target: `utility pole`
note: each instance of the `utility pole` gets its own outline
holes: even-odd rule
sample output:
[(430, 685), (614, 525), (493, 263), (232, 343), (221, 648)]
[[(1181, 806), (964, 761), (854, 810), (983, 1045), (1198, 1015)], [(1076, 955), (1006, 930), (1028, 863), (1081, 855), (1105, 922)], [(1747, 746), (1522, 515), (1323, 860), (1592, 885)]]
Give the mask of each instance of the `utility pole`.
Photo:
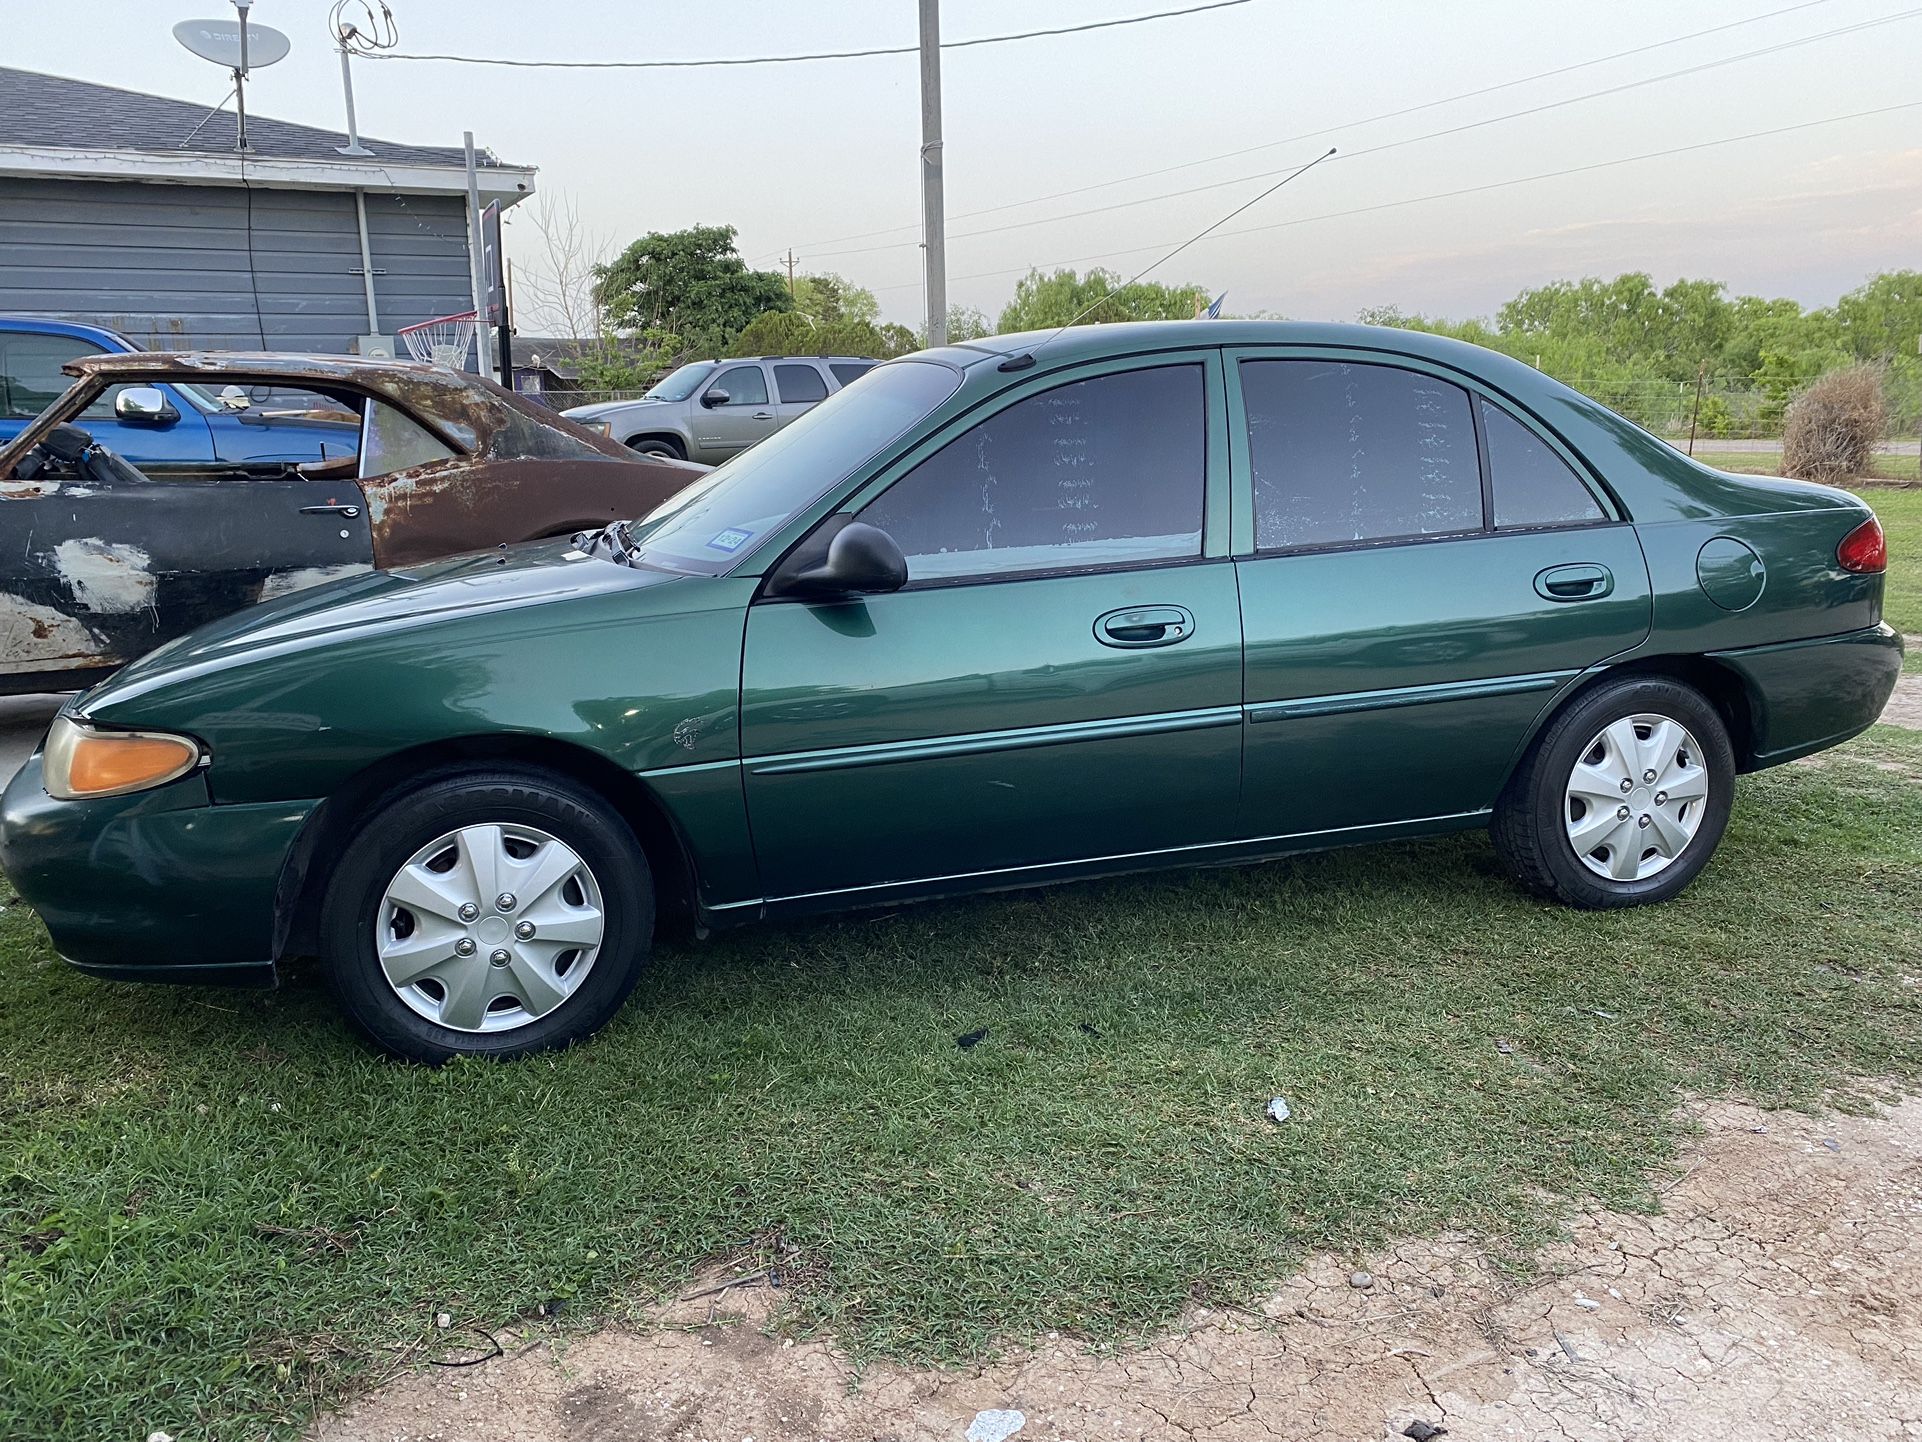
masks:
[(787, 274), (787, 284), (791, 301), (795, 294), (795, 273), (796, 259), (790, 247), (784, 261)]
[(939, 0), (919, 0), (919, 27), (922, 122), (921, 160), (923, 199), (925, 284), (928, 343), (931, 348), (947, 344), (947, 319), (940, 77)]

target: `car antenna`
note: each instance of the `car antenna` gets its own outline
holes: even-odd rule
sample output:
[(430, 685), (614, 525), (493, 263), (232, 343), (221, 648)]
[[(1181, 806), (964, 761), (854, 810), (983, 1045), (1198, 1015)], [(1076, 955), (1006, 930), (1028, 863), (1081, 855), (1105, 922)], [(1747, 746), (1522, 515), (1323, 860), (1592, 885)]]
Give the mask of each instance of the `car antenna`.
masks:
[(1117, 287), (1104, 293), (1033, 347), (1005, 358), (996, 368), (1003, 372), (1019, 371), (1034, 366), (1036, 353), (1077, 323), (1105, 301), (1135, 283), (1182, 251), (1338, 152), (1332, 145), (1328, 150), (1276, 182), (1155, 260)]

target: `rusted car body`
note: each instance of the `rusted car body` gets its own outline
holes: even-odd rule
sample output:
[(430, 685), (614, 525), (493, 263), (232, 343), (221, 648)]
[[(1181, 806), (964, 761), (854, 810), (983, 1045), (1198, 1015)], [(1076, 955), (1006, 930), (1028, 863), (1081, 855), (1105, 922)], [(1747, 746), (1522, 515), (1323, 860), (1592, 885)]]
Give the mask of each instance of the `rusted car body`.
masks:
[[(72, 386), (0, 453), (0, 693), (79, 686), (185, 631), (247, 605), (357, 571), (396, 568), (501, 544), (566, 534), (645, 514), (708, 468), (642, 455), (482, 378), (429, 364), (308, 355), (179, 352), (94, 355), (68, 363)], [(160, 471), (135, 470), (86, 432), (86, 414), (112, 389), (120, 425), (140, 414), (140, 388), (162, 382), (302, 391), (341, 408), (342, 454), (308, 462), (226, 462)]]

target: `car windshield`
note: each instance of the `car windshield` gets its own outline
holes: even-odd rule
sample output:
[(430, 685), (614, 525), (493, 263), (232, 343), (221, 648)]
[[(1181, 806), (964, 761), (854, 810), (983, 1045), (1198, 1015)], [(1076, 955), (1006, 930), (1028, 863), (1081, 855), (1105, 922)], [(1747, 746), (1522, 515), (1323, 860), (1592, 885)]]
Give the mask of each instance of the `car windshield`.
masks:
[(683, 573), (715, 575), (731, 567), (737, 558), (820, 497), (954, 393), (962, 380), (959, 370), (938, 361), (904, 361), (876, 368), (755, 447), (733, 458), (645, 518), (636, 558), (641, 564)]
[(716, 367), (716, 362), (697, 362), (682, 365), (644, 393), (644, 398), (668, 401), (686, 400)]

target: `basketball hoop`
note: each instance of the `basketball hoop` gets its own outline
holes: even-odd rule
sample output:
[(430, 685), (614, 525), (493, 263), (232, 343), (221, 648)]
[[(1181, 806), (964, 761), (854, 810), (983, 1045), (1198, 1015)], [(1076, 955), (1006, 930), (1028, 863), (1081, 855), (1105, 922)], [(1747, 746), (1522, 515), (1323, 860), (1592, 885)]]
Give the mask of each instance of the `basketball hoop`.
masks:
[(478, 330), (475, 313), (469, 312), (435, 318), (398, 328), (395, 333), (403, 342), (408, 352), (415, 360), (463, 370)]

